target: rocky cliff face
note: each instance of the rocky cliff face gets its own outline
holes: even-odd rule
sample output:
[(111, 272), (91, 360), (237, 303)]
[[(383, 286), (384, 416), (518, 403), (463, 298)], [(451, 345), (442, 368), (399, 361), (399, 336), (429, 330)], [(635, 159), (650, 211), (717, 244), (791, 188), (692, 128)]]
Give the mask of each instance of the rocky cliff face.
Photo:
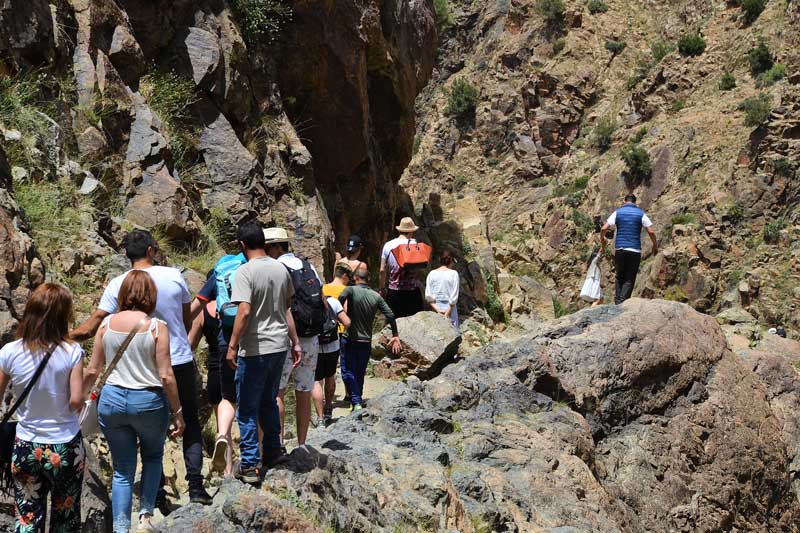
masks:
[[(730, 351), (718, 323), (682, 304), (633, 300), (623, 306), (592, 309), (543, 325), (518, 342), (494, 344), (425, 383), (411, 377), (369, 402), (368, 409), (313, 434), (310, 453), (295, 452), (290, 462), (268, 473), (265, 496), (257, 502), (235, 485), (224, 488), (211, 509), (189, 506), (168, 518), (168, 528), (245, 530), (269, 524), (279, 530), (301, 530), (297, 520), (306, 520), (319, 529), (358, 531), (793, 531), (800, 508), (793, 486), (796, 445), (794, 415), (785, 416), (795, 401), (796, 378), (785, 377), (782, 385), (759, 378), (778, 375), (780, 355), (753, 355), (743, 359)], [(288, 515), (289, 509), (300, 509), (302, 516)]]
[(77, 258), (59, 242), (44, 251), (57, 277), (87, 276), (89, 285), (102, 281), (91, 266), (111, 259), (125, 230), (138, 226), (157, 230), (170, 260), (203, 270), (226, 246), (237, 224), (248, 217), (291, 229), (294, 247), (325, 268), (333, 255), (333, 227), (342, 235), (358, 230), (377, 242), (392, 225), (397, 198), (394, 185), (410, 158), (414, 128), (414, 100), (431, 73), (435, 48), (433, 12), (430, 2), (292, 2), (171, 2), (165, 5), (136, 2), (8, 2), (0, 10), (3, 87), (3, 141), (19, 182), (34, 190), (55, 184), (81, 192), (72, 208), (87, 215), (77, 224), (93, 244), (92, 257)]
[[(464, 227), (465, 255), (479, 262), (487, 274), (507, 276), (501, 300), (509, 315), (527, 291), (517, 283), (527, 275), (555, 292), (565, 309), (576, 303), (587, 258), (597, 243), (597, 225), (619, 204), (626, 190), (624, 152), (635, 145), (648, 154), (652, 169), (647, 179), (633, 189), (655, 223), (662, 250), (655, 258), (646, 254), (636, 293), (684, 301), (702, 311), (715, 312), (732, 305), (746, 305), (762, 322), (797, 326), (798, 243), (797, 176), (799, 164), (798, 109), (800, 5), (795, 1), (764, 1), (765, 9), (750, 16), (737, 2), (693, 2), (575, 1), (553, 2), (522, 0), (511, 2), (471, 1), (451, 2), (441, 23), (444, 28), (434, 77), (418, 101), (417, 151), (401, 182), (435, 241), (443, 226), (457, 222)], [(702, 35), (706, 48), (699, 56), (677, 49), (681, 37)], [(763, 41), (768, 61), (754, 69), (751, 54)], [(761, 113), (748, 122), (742, 103), (763, 102)], [(604, 286), (608, 297), (614, 284), (610, 264), (605, 264)], [(469, 100), (464, 81), (476, 90), (470, 105), (452, 106)], [(776, 66), (762, 74), (770, 62)]]

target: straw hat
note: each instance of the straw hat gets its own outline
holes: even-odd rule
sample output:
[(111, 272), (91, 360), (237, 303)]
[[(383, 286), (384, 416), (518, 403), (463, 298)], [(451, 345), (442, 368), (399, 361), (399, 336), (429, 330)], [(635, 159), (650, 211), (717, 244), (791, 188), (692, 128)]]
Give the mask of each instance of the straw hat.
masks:
[(414, 222), (412, 218), (408, 217), (401, 218), (400, 224), (396, 228), (399, 232), (404, 233), (417, 231), (419, 229)]
[(263, 230), (265, 239), (265, 244), (274, 243), (289, 242), (289, 238), (287, 233), (284, 228), (275, 227), (273, 228), (267, 228)]

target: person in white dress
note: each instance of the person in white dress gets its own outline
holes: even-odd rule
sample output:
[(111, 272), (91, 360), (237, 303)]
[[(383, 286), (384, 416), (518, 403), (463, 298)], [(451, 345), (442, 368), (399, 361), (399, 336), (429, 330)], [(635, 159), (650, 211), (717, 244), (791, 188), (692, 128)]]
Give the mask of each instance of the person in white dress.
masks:
[(449, 250), (445, 250), (440, 257), (440, 267), (430, 272), (427, 277), (425, 295), (426, 299), (432, 310), (448, 318), (453, 326), (458, 330), (459, 322), (457, 306), (459, 296), (460, 280), (458, 272), (452, 268), (455, 258)]

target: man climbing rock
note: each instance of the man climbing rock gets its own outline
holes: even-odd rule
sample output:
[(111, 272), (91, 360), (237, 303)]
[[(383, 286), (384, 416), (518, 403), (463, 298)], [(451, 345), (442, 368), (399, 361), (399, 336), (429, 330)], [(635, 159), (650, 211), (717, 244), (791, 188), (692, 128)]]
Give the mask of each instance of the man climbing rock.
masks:
[(611, 214), (601, 229), (601, 253), (605, 255), (606, 243), (606, 231), (616, 227), (615, 248), (616, 281), (615, 304), (620, 304), (631, 297), (640, 265), (642, 252), (641, 239), (641, 229), (645, 228), (652, 242), (652, 255), (655, 256), (658, 252), (658, 246), (657, 239), (650, 220), (641, 208), (636, 205), (636, 195), (630, 194), (624, 198), (624, 205)]
[(401, 265), (398, 261), (395, 253), (399, 246), (416, 245), (415, 232), (419, 229), (411, 217), (404, 217), (396, 228), (399, 233), (398, 237), (387, 242), (384, 246), (381, 254), (379, 287), (382, 292), (387, 286), (387, 270), (388, 272), (388, 290), (386, 294), (386, 301), (397, 318), (413, 315), (423, 310), (423, 301), (417, 276), (417, 268), (427, 266), (427, 261), (422, 265), (418, 263), (406, 265)]
[(369, 273), (366, 269), (360, 268), (354, 273), (355, 285), (345, 288), (339, 297), (339, 301), (346, 306), (348, 315), (350, 319), (350, 325), (345, 334), (347, 340), (344, 347), (346, 364), (342, 372), (342, 379), (351, 394), (351, 410), (361, 410), (364, 402), (362, 397), (365, 376), (371, 353), (371, 347), (373, 324), (377, 311), (381, 311), (390, 325), (392, 333), (391, 346), (392, 351), (396, 354), (400, 352), (400, 343), (397, 326), (394, 314), (382, 297), (368, 286)]

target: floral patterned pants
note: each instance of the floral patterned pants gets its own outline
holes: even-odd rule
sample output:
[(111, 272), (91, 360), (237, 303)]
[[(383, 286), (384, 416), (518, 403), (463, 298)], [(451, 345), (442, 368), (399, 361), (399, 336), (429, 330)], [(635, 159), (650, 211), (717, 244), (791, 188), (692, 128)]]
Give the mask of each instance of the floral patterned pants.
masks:
[(49, 491), (52, 497), (51, 524), (50, 531), (59, 533), (76, 532), (81, 530), (80, 499), (84, 469), (84, 452), (80, 432), (71, 442), (60, 444), (50, 444), (30, 442), (16, 438), (12, 458), (12, 471), (14, 478), (16, 522), (15, 533), (34, 533), (42, 531), (46, 514), (46, 496)]

